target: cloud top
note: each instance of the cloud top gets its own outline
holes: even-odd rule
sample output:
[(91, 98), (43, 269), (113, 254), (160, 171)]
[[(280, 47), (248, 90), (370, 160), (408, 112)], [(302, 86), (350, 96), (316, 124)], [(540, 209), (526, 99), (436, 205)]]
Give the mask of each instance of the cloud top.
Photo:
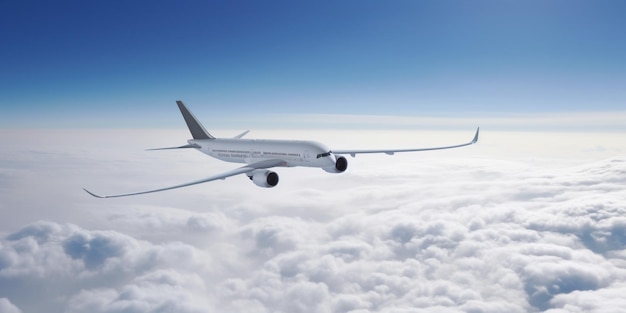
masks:
[[(0, 312), (221, 312), (225, 311), (266, 312), (537, 312), (605, 312), (624, 307), (626, 290), (626, 159), (618, 158), (570, 167), (543, 167), (491, 158), (471, 157), (415, 160), (397, 157), (394, 162), (354, 158), (360, 169), (327, 180), (327, 176), (307, 176), (306, 184), (299, 185), (297, 174), (288, 178), (297, 181), (277, 191), (248, 189), (244, 198), (238, 181), (213, 186), (210, 192), (200, 188), (181, 191), (182, 197), (145, 198), (146, 204), (138, 206), (136, 201), (82, 202), (87, 212), (105, 212), (94, 226), (58, 220), (32, 222), (0, 238)], [(159, 164), (132, 160), (147, 170)]]

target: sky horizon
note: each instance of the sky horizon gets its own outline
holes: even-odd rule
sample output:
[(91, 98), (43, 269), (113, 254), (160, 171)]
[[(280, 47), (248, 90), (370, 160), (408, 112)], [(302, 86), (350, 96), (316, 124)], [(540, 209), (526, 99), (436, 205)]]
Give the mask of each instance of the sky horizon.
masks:
[(472, 3), (449, 1), (398, 1), (393, 4), (356, 1), (302, 3), (286, 1), (256, 2), (190, 2), (182, 4), (136, 1), (130, 3), (66, 1), (51, 3), (21, 1), (0, 3), (0, 27), (9, 31), (0, 34), (3, 45), (0, 58), (4, 64), (0, 77), (0, 128), (49, 126), (54, 127), (154, 127), (155, 120), (168, 127), (175, 126), (168, 117), (175, 113), (174, 100), (183, 100), (199, 116), (221, 117), (232, 120), (277, 114), (297, 115), (316, 114), (368, 116), (442, 116), (447, 117), (604, 112), (624, 113), (626, 100), (626, 42), (622, 31), (626, 26), (622, 16), (626, 5), (619, 1), (526, 1), (520, 2), (484, 1)]

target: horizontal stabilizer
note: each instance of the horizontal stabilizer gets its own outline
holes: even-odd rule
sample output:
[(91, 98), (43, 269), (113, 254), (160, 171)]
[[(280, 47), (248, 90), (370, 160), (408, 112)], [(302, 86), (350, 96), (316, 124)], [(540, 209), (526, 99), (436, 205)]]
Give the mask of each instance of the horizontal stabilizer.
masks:
[(146, 149), (147, 151), (160, 150), (180, 149), (193, 148), (200, 149), (200, 146), (196, 144), (189, 144), (185, 145), (176, 147), (172, 147), (156, 148)]
[(239, 139), (243, 137), (244, 136), (249, 133), (249, 130), (247, 130), (238, 135), (233, 137), (233, 139)]

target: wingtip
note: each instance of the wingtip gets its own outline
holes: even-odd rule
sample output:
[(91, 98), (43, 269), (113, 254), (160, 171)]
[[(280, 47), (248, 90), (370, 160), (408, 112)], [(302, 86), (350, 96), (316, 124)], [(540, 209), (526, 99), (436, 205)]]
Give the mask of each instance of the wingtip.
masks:
[(472, 141), (472, 144), (474, 144), (478, 142), (479, 136), (480, 127), (477, 127), (477, 129), (474, 137)]
[(91, 192), (85, 188), (82, 188), (83, 190), (92, 196), (98, 198), (107, 198), (104, 196), (100, 196)]

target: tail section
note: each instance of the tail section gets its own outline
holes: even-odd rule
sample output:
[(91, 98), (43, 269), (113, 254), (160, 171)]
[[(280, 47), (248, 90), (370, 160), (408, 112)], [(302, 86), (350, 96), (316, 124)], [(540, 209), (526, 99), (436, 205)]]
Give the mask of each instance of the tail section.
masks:
[(191, 133), (194, 139), (216, 139), (211, 135), (210, 135), (202, 125), (195, 117), (186, 107), (182, 101), (178, 100), (176, 102)]

